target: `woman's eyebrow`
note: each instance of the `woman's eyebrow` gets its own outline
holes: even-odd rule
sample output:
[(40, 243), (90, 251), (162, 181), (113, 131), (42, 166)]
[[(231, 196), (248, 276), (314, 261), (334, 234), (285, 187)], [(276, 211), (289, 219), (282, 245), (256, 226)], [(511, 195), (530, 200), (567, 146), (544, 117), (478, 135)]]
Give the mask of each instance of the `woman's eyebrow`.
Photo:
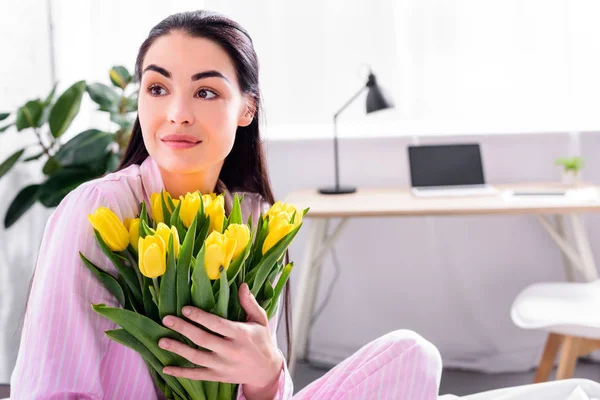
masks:
[[(223, 79), (228, 82), (230, 81), (221, 73), (215, 70), (210, 70), (194, 74), (191, 78), (192, 81), (196, 81), (205, 78), (214, 77), (218, 77)], [(164, 68), (160, 67), (155, 64), (149, 64), (144, 70), (144, 72), (151, 70), (156, 72), (162, 75), (167, 78), (171, 78), (172, 74)]]

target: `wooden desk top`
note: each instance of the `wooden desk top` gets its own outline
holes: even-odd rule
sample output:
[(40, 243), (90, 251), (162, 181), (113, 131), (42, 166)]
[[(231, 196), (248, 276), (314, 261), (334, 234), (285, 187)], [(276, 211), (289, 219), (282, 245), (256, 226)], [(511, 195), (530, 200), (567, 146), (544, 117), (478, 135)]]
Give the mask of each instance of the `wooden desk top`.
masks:
[[(291, 193), (284, 201), (296, 205), (298, 209), (311, 208), (306, 218), (352, 217), (403, 216), (466, 215), (497, 214), (555, 214), (593, 212), (600, 212), (600, 200), (570, 195), (583, 188), (600, 193), (600, 186), (585, 184), (569, 187), (559, 183), (540, 183), (534, 184), (492, 185), (500, 192), (496, 195), (460, 197), (440, 197), (430, 198), (413, 196), (409, 188), (358, 188), (356, 193), (344, 195), (322, 195), (315, 189), (306, 189)], [(507, 191), (516, 190), (522, 191), (543, 190), (553, 190), (576, 189), (567, 196), (555, 196), (515, 197), (507, 196)]]

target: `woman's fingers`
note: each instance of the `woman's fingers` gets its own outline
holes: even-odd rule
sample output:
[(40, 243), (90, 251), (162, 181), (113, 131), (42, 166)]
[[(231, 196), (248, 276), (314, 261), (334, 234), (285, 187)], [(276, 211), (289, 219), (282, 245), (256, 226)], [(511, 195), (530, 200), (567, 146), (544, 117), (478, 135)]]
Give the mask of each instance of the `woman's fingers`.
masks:
[(231, 338), (236, 338), (242, 329), (241, 324), (236, 322), (225, 319), (213, 314), (204, 311), (195, 307), (187, 306), (182, 309), (183, 314), (189, 319), (207, 328), (212, 331), (222, 335), (223, 336)]
[(161, 338), (158, 343), (159, 347), (176, 354), (186, 359), (196, 365), (208, 368), (214, 368), (218, 360), (215, 353), (194, 349), (178, 341), (165, 338)]
[(198, 327), (184, 320), (174, 316), (166, 316), (163, 320), (164, 325), (175, 331), (180, 333), (189, 339), (195, 344), (199, 346), (221, 354), (227, 351), (227, 342), (223, 339), (215, 335), (205, 331)]

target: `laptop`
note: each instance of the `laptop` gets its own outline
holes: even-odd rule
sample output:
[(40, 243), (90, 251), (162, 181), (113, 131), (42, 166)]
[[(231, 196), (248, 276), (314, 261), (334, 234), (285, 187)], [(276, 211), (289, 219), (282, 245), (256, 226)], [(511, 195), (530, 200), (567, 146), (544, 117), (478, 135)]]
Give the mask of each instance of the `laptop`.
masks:
[(453, 196), (471, 196), (494, 195), (499, 192), (492, 186), (485, 183), (481, 153), (479, 144), (453, 144), (449, 145), (436, 145), (408, 146), (408, 151), (411, 179), (412, 193), (417, 196), (424, 197)]

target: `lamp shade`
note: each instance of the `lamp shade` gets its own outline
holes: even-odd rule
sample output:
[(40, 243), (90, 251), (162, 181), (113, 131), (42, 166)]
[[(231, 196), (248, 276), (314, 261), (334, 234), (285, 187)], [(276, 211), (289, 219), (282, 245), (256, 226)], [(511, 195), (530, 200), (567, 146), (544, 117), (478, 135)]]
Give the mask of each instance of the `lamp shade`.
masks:
[(373, 73), (370, 73), (366, 84), (368, 91), (366, 101), (366, 112), (369, 113), (385, 109), (394, 107), (393, 102), (390, 97), (385, 94), (381, 89), (377, 83), (376, 79)]

